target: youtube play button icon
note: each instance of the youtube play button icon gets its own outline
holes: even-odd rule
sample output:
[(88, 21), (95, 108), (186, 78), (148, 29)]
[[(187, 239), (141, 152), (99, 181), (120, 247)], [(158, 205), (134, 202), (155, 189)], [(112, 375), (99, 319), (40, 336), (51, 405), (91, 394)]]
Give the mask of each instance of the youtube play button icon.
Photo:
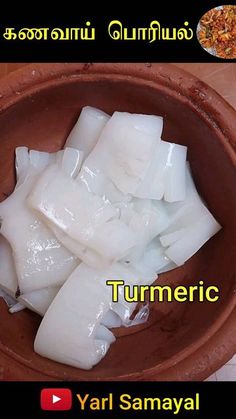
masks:
[(54, 404), (60, 401), (61, 399), (61, 397), (59, 397), (53, 394), (52, 399), (52, 403)]
[(43, 410), (52, 411), (61, 411), (70, 410), (72, 407), (72, 393), (70, 389), (60, 388), (48, 388), (41, 391), (40, 400), (41, 409)]

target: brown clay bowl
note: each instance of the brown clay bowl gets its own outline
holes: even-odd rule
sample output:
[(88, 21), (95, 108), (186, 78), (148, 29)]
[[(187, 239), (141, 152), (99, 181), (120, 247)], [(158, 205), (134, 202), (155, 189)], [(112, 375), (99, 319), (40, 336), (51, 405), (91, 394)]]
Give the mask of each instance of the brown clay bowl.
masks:
[(2, 301), (0, 301), (0, 373), (3, 380), (121, 380), (202, 380), (226, 362), (236, 351), (236, 153), (236, 113), (217, 93), (193, 76), (171, 65), (119, 64), (39, 64), (31, 65), (8, 76), (0, 81), (0, 200), (13, 190), (14, 182), (14, 148), (22, 144), (39, 150), (56, 151), (62, 146), (83, 105), (94, 105), (110, 113), (116, 110), (156, 114), (165, 116), (164, 138), (189, 146), (188, 155), (198, 188), (210, 209), (224, 228), (181, 268), (160, 276), (159, 283), (174, 284), (188, 284), (202, 280), (217, 285), (220, 289), (220, 300), (216, 303), (157, 303), (152, 305), (150, 320), (145, 326), (117, 332), (118, 338), (103, 361), (90, 371), (82, 371), (47, 360), (34, 353), (33, 343), (40, 318), (27, 310), (15, 315), (10, 315)]

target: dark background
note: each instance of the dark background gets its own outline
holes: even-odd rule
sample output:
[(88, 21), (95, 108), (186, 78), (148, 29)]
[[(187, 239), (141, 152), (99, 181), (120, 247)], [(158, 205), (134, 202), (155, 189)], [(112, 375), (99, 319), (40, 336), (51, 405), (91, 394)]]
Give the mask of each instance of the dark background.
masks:
[[(0, 383), (1, 417), (13, 416), (15, 414), (21, 417), (25, 417), (33, 419), (50, 418), (62, 419), (79, 418), (84, 418), (88, 417), (92, 419), (101, 418), (131, 418), (135, 419), (148, 418), (161, 418), (165, 419), (174, 418), (202, 418), (207, 419), (216, 417), (230, 419), (235, 417), (235, 383), (219, 382), (151, 382), (95, 382), (91, 383), (85, 382), (64, 383), (52, 382), (47, 383), (13, 382)], [(77, 400), (75, 394), (80, 393), (83, 398), (86, 393), (90, 393), (94, 397), (106, 397), (108, 393), (114, 393), (114, 400), (119, 400), (119, 395), (123, 393), (131, 394), (132, 397), (174, 397), (178, 398), (183, 397), (194, 397), (196, 392), (200, 393), (200, 411), (188, 411), (180, 410), (179, 414), (174, 415), (168, 411), (125, 411), (118, 409), (111, 411), (81, 411)], [(73, 410), (62, 412), (49, 412), (40, 410), (40, 392), (43, 387), (48, 388), (57, 388), (55, 387), (70, 388), (73, 392), (74, 396), (73, 405)]]
[[(56, 62), (60, 61), (73, 62), (154, 62), (225, 62), (225, 60), (214, 57), (203, 50), (196, 39), (196, 29), (198, 21), (205, 12), (214, 7), (225, 4), (236, 4), (232, 1), (177, 1), (170, 0), (161, 2), (152, 2), (152, 6), (148, 1), (133, 3), (126, 2), (126, 11), (122, 7), (122, 3), (112, 2), (112, 14), (108, 5), (101, 14), (101, 4), (99, 4), (99, 15), (92, 1), (86, 11), (82, 10), (81, 2), (77, 3), (76, 9), (72, 4), (64, 2), (49, 10), (40, 3), (32, 3), (27, 10), (29, 15), (22, 10), (18, 11), (14, 6), (9, 13), (2, 10), (0, 18), (0, 61), (5, 62), (21, 61), (26, 62)], [(189, 27), (193, 29), (195, 35), (191, 40), (173, 41), (156, 41), (151, 44), (147, 41), (115, 41), (110, 38), (107, 31), (110, 20), (120, 20), (124, 27), (149, 27), (151, 20), (158, 20), (162, 27), (174, 27), (179, 28), (183, 26), (185, 21), (189, 21)], [(18, 30), (25, 27), (47, 27), (51, 29), (57, 27), (84, 27), (87, 20), (91, 21), (91, 26), (96, 28), (96, 41), (34, 41), (21, 40), (7, 41), (2, 36), (6, 27), (13, 27)], [(230, 63), (234, 60), (226, 60)]]

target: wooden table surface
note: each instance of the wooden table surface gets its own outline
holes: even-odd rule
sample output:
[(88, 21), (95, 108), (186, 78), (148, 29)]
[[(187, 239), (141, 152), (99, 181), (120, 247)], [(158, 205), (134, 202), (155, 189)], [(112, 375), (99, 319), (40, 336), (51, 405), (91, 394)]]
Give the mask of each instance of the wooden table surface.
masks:
[[(180, 64), (174, 64), (190, 72), (198, 77), (215, 89), (219, 93), (236, 109), (236, 63), (216, 63), (218, 64), (210, 63), (182, 63)], [(0, 78), (11, 72), (28, 64), (22, 63), (0, 63)]]

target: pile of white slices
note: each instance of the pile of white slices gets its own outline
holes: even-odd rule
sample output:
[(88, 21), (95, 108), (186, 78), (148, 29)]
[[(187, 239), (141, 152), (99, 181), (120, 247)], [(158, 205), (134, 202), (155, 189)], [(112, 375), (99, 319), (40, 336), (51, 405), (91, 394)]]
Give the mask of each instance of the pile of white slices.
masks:
[(41, 355), (57, 361), (80, 368), (89, 369), (103, 358), (115, 338), (110, 328), (139, 323), (146, 319), (144, 312), (138, 314), (133, 324), (131, 318), (137, 303), (126, 303), (121, 287), (119, 302), (112, 303), (111, 287), (105, 284), (108, 279), (123, 279), (126, 285), (150, 284), (154, 282), (158, 273), (165, 272), (183, 264), (212, 236), (219, 230), (220, 226), (203, 203), (194, 185), (186, 158), (187, 147), (161, 140), (163, 119), (158, 116), (117, 112), (110, 116), (95, 108), (85, 107), (67, 140), (64, 149), (51, 154), (20, 147), (16, 148), (16, 168), (17, 182), (14, 192), (0, 204), (1, 231), (0, 246), (0, 288), (15, 300), (10, 310), (14, 312), (26, 307), (44, 316), (35, 339), (35, 351)]

